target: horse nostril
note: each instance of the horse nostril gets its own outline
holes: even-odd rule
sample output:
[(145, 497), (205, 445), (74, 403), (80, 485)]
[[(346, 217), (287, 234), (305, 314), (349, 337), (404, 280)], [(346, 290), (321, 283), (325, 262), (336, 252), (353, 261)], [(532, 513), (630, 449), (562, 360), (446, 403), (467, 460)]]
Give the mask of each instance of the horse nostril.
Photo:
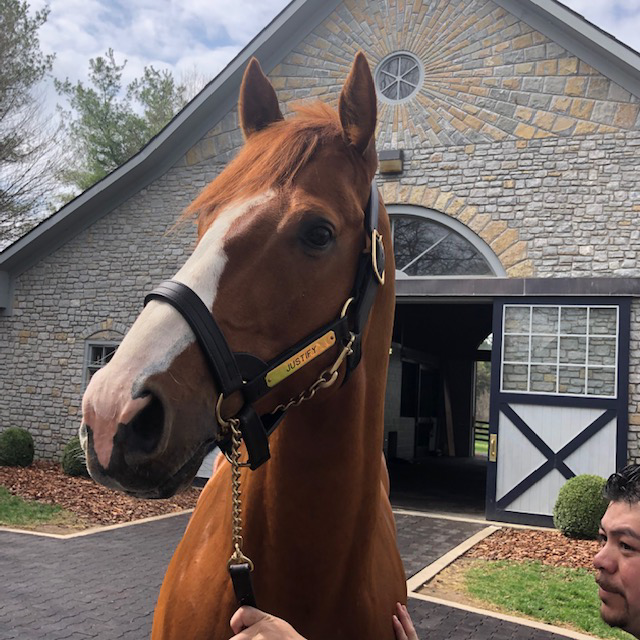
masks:
[(125, 430), (130, 450), (139, 451), (146, 453), (152, 453), (157, 447), (162, 435), (164, 424), (164, 410), (161, 402), (154, 394), (146, 394), (151, 400), (125, 426)]

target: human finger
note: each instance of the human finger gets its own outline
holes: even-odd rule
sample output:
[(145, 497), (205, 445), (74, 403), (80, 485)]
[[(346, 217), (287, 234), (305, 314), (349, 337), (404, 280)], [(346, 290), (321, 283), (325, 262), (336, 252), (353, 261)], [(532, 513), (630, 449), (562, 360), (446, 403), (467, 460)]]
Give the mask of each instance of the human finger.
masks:
[(238, 609), (231, 618), (230, 625), (232, 630), (235, 634), (239, 634), (242, 630), (251, 626), (269, 617), (269, 615), (253, 607), (243, 606)]
[(396, 615), (393, 615), (392, 619), (396, 640), (408, 640), (408, 638), (401, 623)]
[(400, 640), (418, 640), (417, 634), (414, 627), (406, 606), (399, 603), (397, 603), (397, 617), (405, 635), (403, 639), (402, 635)]

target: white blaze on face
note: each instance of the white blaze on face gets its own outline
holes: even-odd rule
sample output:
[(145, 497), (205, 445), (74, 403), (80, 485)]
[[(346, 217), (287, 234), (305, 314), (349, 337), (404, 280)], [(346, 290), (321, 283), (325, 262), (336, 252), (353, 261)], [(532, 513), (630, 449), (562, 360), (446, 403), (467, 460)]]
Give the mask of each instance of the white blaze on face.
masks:
[[(152, 300), (143, 310), (122, 342), (108, 366), (101, 370), (93, 377), (85, 396), (85, 416), (90, 415), (93, 421), (112, 424), (127, 423), (133, 416), (128, 414), (138, 407), (131, 403), (132, 398), (139, 394), (148, 378), (169, 368), (176, 357), (195, 341), (195, 336), (179, 312), (167, 303)], [(213, 306), (221, 276), (228, 260), (224, 250), (225, 238), (235, 222), (251, 209), (265, 202), (273, 196), (272, 191), (222, 210), (200, 241), (195, 250), (174, 278), (193, 289), (210, 310)], [(106, 436), (105, 447), (110, 445), (113, 432)]]
[[(133, 349), (135, 359), (144, 363), (139, 374), (145, 378), (168, 369), (174, 359), (194, 341), (195, 337), (188, 325), (179, 312), (167, 303), (152, 300), (145, 308), (136, 321), (116, 353), (114, 360), (124, 349), (126, 356)], [(211, 226), (203, 236), (192, 254), (173, 279), (188, 286), (198, 295), (209, 310), (213, 307), (221, 277), (227, 261), (227, 256), (224, 250), (225, 238), (235, 222), (251, 209), (265, 202), (273, 196), (273, 192), (268, 192), (237, 204), (232, 205), (221, 211)]]

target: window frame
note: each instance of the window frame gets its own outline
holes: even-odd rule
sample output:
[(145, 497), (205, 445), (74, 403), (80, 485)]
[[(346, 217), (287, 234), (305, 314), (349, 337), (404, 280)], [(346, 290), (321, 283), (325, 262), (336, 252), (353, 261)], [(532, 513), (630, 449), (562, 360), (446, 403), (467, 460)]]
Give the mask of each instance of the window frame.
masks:
[(493, 274), (477, 275), (422, 275), (414, 276), (408, 275), (396, 270), (396, 279), (409, 280), (466, 278), (478, 278), (507, 277), (507, 273), (499, 259), (487, 243), (468, 227), (459, 221), (447, 215), (435, 210), (414, 205), (394, 204), (384, 204), (392, 223), (392, 243), (393, 241), (393, 217), (414, 217), (433, 222), (443, 227), (467, 241), (486, 261)]
[[(501, 306), (501, 338), (499, 355), (500, 369), (498, 384), (500, 393), (521, 395), (594, 399), (617, 400), (619, 395), (620, 367), (620, 348), (622, 337), (622, 321), (620, 304), (601, 302), (577, 302), (573, 303), (532, 301), (525, 303), (506, 302)], [(590, 337), (614, 339), (614, 363), (590, 365), (589, 360)], [(585, 337), (585, 363), (560, 362), (561, 353), (560, 344), (562, 337)], [(590, 314), (592, 309), (611, 309), (615, 311), (615, 334), (590, 334)], [(561, 320), (563, 308), (577, 309), (585, 308), (587, 312), (585, 334), (561, 333)], [(583, 368), (585, 373), (582, 393), (560, 392), (560, 367), (572, 367)], [(556, 363), (538, 362), (532, 359), (532, 342), (534, 337), (546, 337), (556, 337)], [(533, 308), (553, 308), (558, 310), (558, 319), (556, 333), (533, 332)], [(555, 366), (555, 391), (531, 390), (531, 366)], [(589, 370), (611, 370), (614, 374), (612, 395), (589, 393)], [(506, 316), (508, 308), (529, 308), (529, 332), (506, 332)], [(527, 389), (507, 389), (504, 385), (504, 365), (525, 365), (527, 369)], [(505, 360), (505, 340), (507, 336), (528, 337), (528, 352), (527, 359), (521, 361)]]
[(91, 367), (91, 349), (94, 347), (115, 347), (116, 350), (122, 341), (120, 341), (101, 339), (89, 339), (85, 341), (85, 344), (83, 370), (83, 380), (82, 378), (83, 389), (86, 389), (91, 378), (89, 374), (90, 370), (94, 369), (94, 373), (106, 365), (108, 361), (104, 363), (101, 367)]
[[(407, 50), (397, 50), (390, 53), (380, 60), (375, 69), (373, 76), (377, 96), (380, 101), (393, 106), (400, 105), (414, 98), (420, 91), (423, 85), (425, 76), (424, 66), (419, 56)], [(402, 56), (407, 57), (413, 60), (416, 64), (418, 69), (419, 77), (413, 91), (405, 97), (398, 99), (392, 99), (385, 95), (380, 87), (380, 79), (383, 73), (385, 73), (384, 68), (390, 60)], [(412, 84), (407, 82), (406, 84)]]

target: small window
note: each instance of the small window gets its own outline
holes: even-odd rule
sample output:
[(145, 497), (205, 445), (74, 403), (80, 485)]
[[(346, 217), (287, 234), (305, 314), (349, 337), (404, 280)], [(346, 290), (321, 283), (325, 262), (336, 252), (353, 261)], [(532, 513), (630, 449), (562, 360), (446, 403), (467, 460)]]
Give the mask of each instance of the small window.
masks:
[(110, 342), (91, 342), (86, 345), (85, 368), (85, 386), (87, 385), (94, 374), (111, 360), (118, 346), (118, 343)]
[(403, 102), (415, 94), (421, 86), (424, 74), (420, 61), (412, 54), (408, 52), (395, 52), (383, 59), (376, 69), (375, 80), (378, 94), (383, 101), (391, 103)]
[(503, 314), (502, 370), (501, 383), (502, 391), (511, 392), (598, 397), (616, 397), (617, 377), (618, 331), (618, 307), (609, 306), (505, 305)]

